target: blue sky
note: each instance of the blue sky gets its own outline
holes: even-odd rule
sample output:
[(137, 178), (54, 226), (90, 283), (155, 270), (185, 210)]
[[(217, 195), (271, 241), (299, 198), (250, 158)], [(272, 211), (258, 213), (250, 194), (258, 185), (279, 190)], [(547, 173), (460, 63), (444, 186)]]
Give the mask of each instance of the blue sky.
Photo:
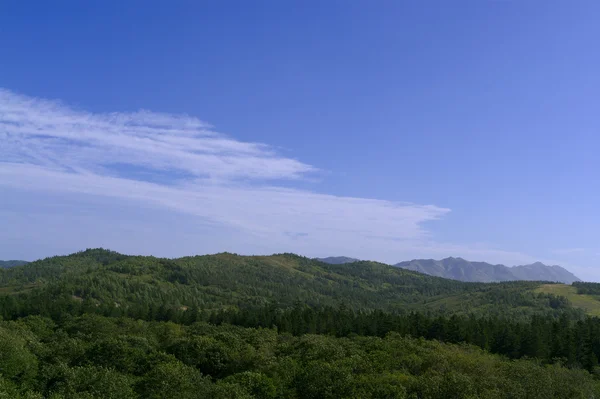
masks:
[(31, 259), (101, 246), (128, 253), (176, 256), (227, 251), (250, 254), (291, 251), (309, 256), (343, 255), (392, 262), (420, 257), (435, 258), (455, 256), (511, 265), (541, 261), (564, 265), (583, 278), (600, 281), (598, 230), (600, 224), (599, 141), (600, 54), (598, 50), (600, 4), (594, 1), (489, 1), (368, 1), (76, 2), (1, 2), (0, 7), (0, 235), (0, 258)]

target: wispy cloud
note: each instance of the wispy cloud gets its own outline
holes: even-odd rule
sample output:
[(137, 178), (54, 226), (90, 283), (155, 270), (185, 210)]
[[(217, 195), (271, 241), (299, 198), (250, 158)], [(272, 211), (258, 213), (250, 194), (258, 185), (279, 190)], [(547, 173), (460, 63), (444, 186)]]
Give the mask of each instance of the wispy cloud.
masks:
[(213, 222), (223, 223), (256, 234), (284, 234), (292, 227), (301, 231), (323, 231), (325, 235), (341, 235), (368, 236), (376, 233), (385, 234), (401, 239), (420, 238), (427, 234), (420, 224), (426, 221), (434, 220), (446, 213), (447, 209), (427, 205), (401, 204), (376, 200), (334, 196), (269, 186), (234, 185), (195, 182), (184, 187), (175, 187), (142, 181), (85, 173), (71, 173), (33, 165), (5, 163), (0, 165), (0, 184), (22, 189), (69, 192), (134, 200), (144, 203), (162, 206), (201, 217)]
[(314, 172), (315, 168), (296, 160), (279, 156), (267, 145), (237, 141), (212, 131), (208, 125), (193, 117), (149, 112), (97, 114), (74, 110), (58, 102), (31, 98), (0, 89), (0, 139), (3, 145), (0, 149), (0, 160), (26, 163), (68, 172), (104, 174), (115, 173), (113, 165), (129, 165), (158, 170), (168, 170), (178, 172), (194, 178), (227, 180), (240, 179), (297, 179), (310, 172)]
[(279, 187), (276, 181), (301, 179), (316, 171), (315, 167), (280, 155), (266, 144), (242, 142), (215, 132), (210, 126), (193, 117), (162, 114), (146, 111), (130, 114), (97, 114), (74, 110), (57, 102), (28, 97), (0, 89), (0, 185), (20, 190), (69, 193), (108, 197), (168, 208), (272, 240), (312, 240), (345, 242), (348, 246), (377, 235), (403, 240), (422, 240), (428, 235), (422, 223), (440, 218), (450, 210), (443, 207), (403, 203), (371, 199), (343, 197)]

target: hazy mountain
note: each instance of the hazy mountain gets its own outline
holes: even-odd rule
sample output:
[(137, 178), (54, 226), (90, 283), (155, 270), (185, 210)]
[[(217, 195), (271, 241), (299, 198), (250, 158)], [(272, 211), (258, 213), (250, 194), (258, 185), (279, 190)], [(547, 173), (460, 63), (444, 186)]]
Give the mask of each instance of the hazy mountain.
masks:
[(0, 268), (8, 268), (16, 266), (20, 266), (28, 263), (27, 261), (17, 260), (10, 260), (4, 261), (0, 260)]
[(402, 268), (434, 276), (464, 281), (475, 282), (492, 282), (518, 280), (537, 281), (555, 281), (570, 284), (575, 281), (582, 281), (565, 269), (559, 266), (548, 266), (539, 262), (529, 265), (510, 267), (499, 264), (495, 265), (484, 262), (471, 262), (461, 258), (455, 258), (451, 257), (440, 260), (426, 259), (420, 259), (402, 262), (395, 265)]
[(331, 264), (339, 264), (352, 263), (360, 261), (359, 259), (342, 256), (335, 256), (337, 257), (316, 258), (316, 260), (326, 263)]
[(547, 266), (540, 262), (537, 262), (529, 265), (517, 266), (510, 268), (513, 274), (521, 280), (537, 280), (558, 281), (570, 284), (575, 281), (582, 281), (567, 270), (559, 266)]

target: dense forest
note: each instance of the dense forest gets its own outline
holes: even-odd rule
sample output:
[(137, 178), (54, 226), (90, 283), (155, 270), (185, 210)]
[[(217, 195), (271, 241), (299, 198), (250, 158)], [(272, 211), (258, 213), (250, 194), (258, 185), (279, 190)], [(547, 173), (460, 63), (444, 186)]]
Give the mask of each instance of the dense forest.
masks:
[[(290, 254), (248, 258), (231, 254), (169, 259), (123, 255), (99, 248), (61, 257), (54, 257), (0, 271), (0, 389), (0, 397), (22, 398), (406, 398), (600, 398), (600, 319), (584, 315), (563, 297), (535, 292), (541, 282), (466, 283), (433, 277), (372, 262), (332, 265)], [(577, 289), (592, 295), (596, 285), (576, 283)]]
[(110, 318), (94, 315), (85, 315), (57, 321), (36, 316), (0, 323), (1, 369), (0, 396), (14, 398), (109, 398), (118, 399), (141, 398), (325, 398), (524, 398), (533, 399), (564, 398), (592, 398), (600, 396), (600, 384), (587, 371), (563, 367), (558, 363), (546, 365), (536, 360), (510, 360), (467, 345), (453, 345), (389, 333), (383, 337), (366, 337), (355, 335), (346, 338), (309, 334), (296, 337), (270, 329), (259, 329), (195, 322), (188, 326), (167, 322), (147, 322), (126, 318)]

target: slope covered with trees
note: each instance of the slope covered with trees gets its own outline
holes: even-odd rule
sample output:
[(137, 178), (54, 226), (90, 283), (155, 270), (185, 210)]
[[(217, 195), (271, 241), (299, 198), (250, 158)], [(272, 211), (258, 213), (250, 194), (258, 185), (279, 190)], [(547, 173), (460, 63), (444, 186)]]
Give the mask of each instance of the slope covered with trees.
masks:
[[(541, 282), (469, 283), (443, 279), (372, 262), (335, 265), (288, 254), (265, 257), (247, 257), (228, 254), (170, 259), (124, 255), (99, 248), (67, 256), (55, 257), (0, 271), (0, 387), (0, 397), (69, 399), (84, 398), (470, 398), (600, 398), (600, 319), (586, 317), (563, 297), (538, 291)], [(581, 289), (595, 290), (595, 286), (580, 285)]]
[(249, 257), (227, 254), (169, 259), (124, 255), (96, 248), (71, 255), (45, 259), (20, 267), (0, 271), (0, 292), (11, 294), (0, 298), (1, 311), (4, 318), (40, 313), (46, 315), (68, 308), (78, 308), (82, 311), (98, 311), (142, 317), (162, 306), (172, 311), (187, 309), (217, 310), (230, 307), (244, 309), (275, 303), (282, 308), (299, 302), (312, 306), (337, 306), (343, 304), (349, 308), (359, 310), (379, 309), (394, 312), (422, 311), (429, 312), (527, 317), (533, 314), (544, 314), (556, 316), (566, 311), (577, 312), (559, 297), (549, 294), (533, 292), (540, 283), (524, 282), (512, 282), (497, 284), (466, 283), (429, 276), (374, 262), (358, 262), (340, 265), (329, 264), (290, 254), (284, 254), (265, 257)]

